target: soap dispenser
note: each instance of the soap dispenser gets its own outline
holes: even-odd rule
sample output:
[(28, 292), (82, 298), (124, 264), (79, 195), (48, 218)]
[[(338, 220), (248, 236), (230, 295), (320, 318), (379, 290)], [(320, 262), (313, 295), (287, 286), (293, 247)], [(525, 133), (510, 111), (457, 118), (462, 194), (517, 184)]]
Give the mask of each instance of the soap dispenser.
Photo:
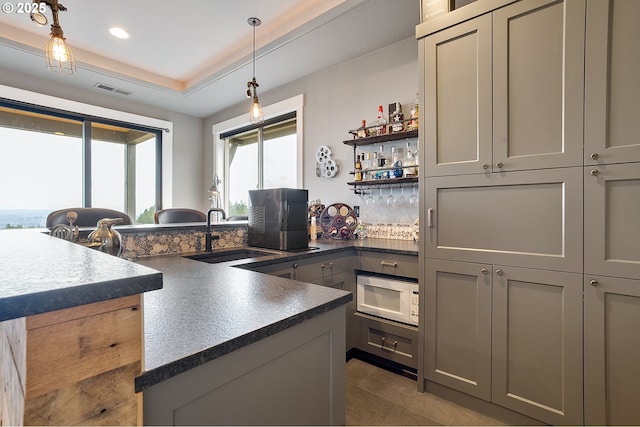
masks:
[(97, 221), (97, 229), (90, 233), (88, 237), (89, 246), (100, 251), (119, 257), (122, 252), (122, 240), (119, 232), (111, 228), (112, 225), (123, 222), (123, 218), (105, 218)]

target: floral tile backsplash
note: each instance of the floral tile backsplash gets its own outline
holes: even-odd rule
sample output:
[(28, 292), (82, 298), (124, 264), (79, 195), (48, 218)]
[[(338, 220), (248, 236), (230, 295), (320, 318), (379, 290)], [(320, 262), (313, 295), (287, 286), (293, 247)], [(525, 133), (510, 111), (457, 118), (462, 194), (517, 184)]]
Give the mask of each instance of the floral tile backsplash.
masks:
[[(142, 257), (169, 254), (192, 252), (204, 250), (205, 244), (205, 232), (197, 230), (187, 230), (167, 231), (167, 230), (125, 233), (122, 234), (123, 247), (122, 257), (128, 259), (134, 259)], [(247, 245), (247, 228), (242, 226), (235, 228), (225, 228), (220, 230), (216, 230), (215, 234), (221, 237), (212, 241), (212, 248), (238, 247)]]

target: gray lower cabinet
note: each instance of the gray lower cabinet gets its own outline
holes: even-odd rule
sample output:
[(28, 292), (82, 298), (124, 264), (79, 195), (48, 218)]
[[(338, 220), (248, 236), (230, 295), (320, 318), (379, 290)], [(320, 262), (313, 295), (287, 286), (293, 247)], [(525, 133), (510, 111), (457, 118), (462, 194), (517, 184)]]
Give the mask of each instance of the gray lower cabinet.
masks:
[(254, 271), (285, 278), (296, 280), (297, 278), (298, 261), (297, 260), (293, 260), (275, 264), (266, 265), (261, 267), (251, 268), (252, 271)]
[(513, 410), (550, 424), (582, 424), (582, 274), (504, 266), (429, 259), (427, 263), (426, 324), (426, 374), (427, 379)]
[(623, 279), (584, 274), (584, 305), (585, 423), (589, 425), (640, 425), (640, 363), (640, 280)]
[(640, 163), (590, 166), (584, 168), (585, 203), (584, 208), (585, 235), (584, 273), (627, 278), (640, 278)]
[(143, 391), (145, 425), (345, 425), (345, 339), (344, 332), (345, 310), (342, 306), (265, 338), (163, 381)]
[(583, 424), (583, 411), (582, 278), (582, 274), (528, 269), (496, 265), (493, 269), (492, 361), (492, 402), (553, 425), (564, 424)]
[(415, 369), (418, 364), (417, 358), (418, 352), (418, 327), (412, 326), (390, 321), (361, 313), (354, 314), (359, 320), (360, 330), (358, 348), (372, 354)]
[(426, 337), (425, 375), (427, 379), (485, 400), (491, 401), (491, 265), (441, 260), (428, 259), (426, 263), (426, 311), (426, 319), (425, 323)]
[(419, 275), (418, 260), (418, 256), (368, 251), (360, 251), (359, 270), (370, 272), (391, 275), (393, 276), (413, 278), (417, 279)]

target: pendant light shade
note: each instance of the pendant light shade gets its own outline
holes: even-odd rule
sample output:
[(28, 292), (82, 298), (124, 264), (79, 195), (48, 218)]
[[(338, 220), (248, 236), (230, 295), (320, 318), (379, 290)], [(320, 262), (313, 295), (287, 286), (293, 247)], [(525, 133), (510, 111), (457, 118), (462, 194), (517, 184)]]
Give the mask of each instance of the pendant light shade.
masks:
[(75, 62), (73, 54), (64, 37), (63, 31), (59, 23), (58, 16), (58, 12), (67, 10), (64, 6), (60, 5), (57, 0), (46, 0), (45, 3), (51, 8), (53, 17), (53, 22), (51, 26), (50, 40), (45, 46), (45, 59), (47, 68), (55, 72), (63, 74), (73, 74), (75, 71)]
[(264, 121), (264, 117), (262, 108), (260, 105), (257, 93), (257, 87), (259, 87), (255, 77), (255, 27), (261, 25), (261, 20), (257, 18), (253, 17), (248, 19), (248, 23), (253, 27), (253, 77), (252, 81), (247, 82), (247, 97), (252, 98), (252, 103), (249, 110), (250, 120), (251, 123), (259, 123)]

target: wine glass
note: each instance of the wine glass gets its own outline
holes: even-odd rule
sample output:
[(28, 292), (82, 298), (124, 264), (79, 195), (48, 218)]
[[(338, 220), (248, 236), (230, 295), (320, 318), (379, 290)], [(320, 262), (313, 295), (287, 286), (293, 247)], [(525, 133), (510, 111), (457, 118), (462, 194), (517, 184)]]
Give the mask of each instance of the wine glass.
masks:
[(405, 187), (401, 186), (401, 195), (398, 199), (397, 204), (397, 206), (402, 208), (407, 206), (408, 202), (405, 196), (404, 195), (404, 188)]
[(379, 197), (377, 198), (375, 206), (378, 207), (383, 207), (387, 204), (386, 203), (382, 196), (382, 190), (383, 189), (379, 188)]
[(419, 197), (417, 193), (416, 192), (416, 187), (413, 187), (413, 194), (410, 196), (409, 201), (409, 206), (413, 208), (417, 208), (419, 204)]
[(391, 208), (395, 208), (397, 206), (397, 202), (396, 199), (393, 195), (393, 187), (390, 187), (390, 193), (386, 200), (387, 206)]

